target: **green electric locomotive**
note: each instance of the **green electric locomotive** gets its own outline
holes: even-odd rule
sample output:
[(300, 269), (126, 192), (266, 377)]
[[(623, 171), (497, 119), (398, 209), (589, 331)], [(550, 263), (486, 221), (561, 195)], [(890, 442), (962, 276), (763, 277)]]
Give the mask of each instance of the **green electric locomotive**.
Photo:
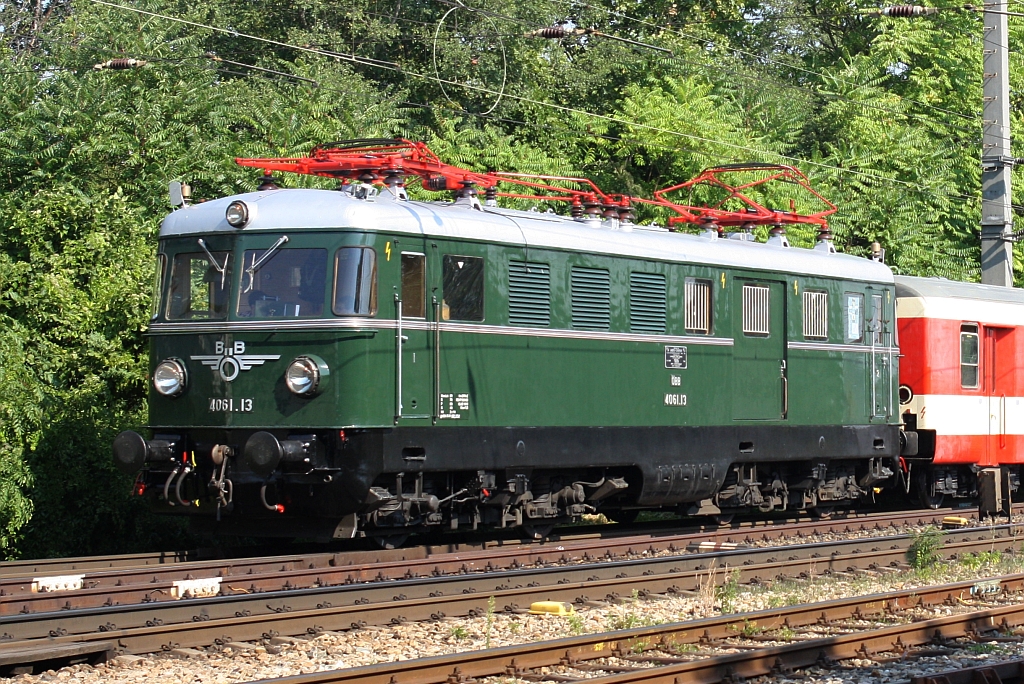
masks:
[(123, 432), (113, 444), (117, 464), (138, 476), (135, 490), (160, 511), (188, 515), (200, 530), (242, 535), (334, 538), (365, 534), (390, 545), (423, 530), (519, 526), (530, 535), (542, 535), (555, 523), (598, 510), (621, 520), (644, 508), (726, 515), (736, 511), (827, 510), (869, 499), (897, 478), (901, 436), (898, 416), (893, 274), (880, 262), (835, 253), (826, 232), (813, 250), (790, 247), (780, 226), (765, 243), (754, 242), (749, 232), (688, 234), (633, 224), (628, 210), (573, 211), (574, 216), (502, 208), (464, 181), (455, 201), (413, 201), (392, 174), (367, 174), (337, 190), (281, 189), (271, 182), (254, 192), (182, 207), (165, 218), (159, 235), (157, 301), (151, 327), (150, 435)]

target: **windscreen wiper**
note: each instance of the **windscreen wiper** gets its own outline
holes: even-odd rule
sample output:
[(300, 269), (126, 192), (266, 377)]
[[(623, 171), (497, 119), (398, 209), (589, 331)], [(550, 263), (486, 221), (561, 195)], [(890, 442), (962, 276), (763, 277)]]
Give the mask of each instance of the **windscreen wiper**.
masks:
[(245, 271), (249, 278), (248, 286), (242, 292), (247, 293), (252, 290), (254, 283), (254, 274), (262, 265), (268, 261), (281, 246), (289, 241), (288, 235), (282, 235), (268, 250), (263, 253), (258, 260), (254, 258), (253, 262), (250, 266), (246, 267)]
[(198, 243), (199, 245), (207, 255), (208, 260), (215, 270), (221, 274), (221, 289), (224, 289), (226, 280), (226, 268), (230, 255), (230, 251), (226, 254), (223, 265), (219, 264), (207, 246), (203, 239), (199, 238)]

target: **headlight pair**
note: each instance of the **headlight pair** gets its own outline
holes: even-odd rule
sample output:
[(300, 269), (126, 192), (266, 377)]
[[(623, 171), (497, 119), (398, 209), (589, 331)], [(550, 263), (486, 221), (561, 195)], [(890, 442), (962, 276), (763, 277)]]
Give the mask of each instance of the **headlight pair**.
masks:
[[(295, 358), (285, 371), (285, 382), (289, 390), (298, 396), (309, 397), (315, 396), (325, 387), (330, 374), (329, 367), (322, 359), (314, 355), (305, 355)], [(155, 367), (153, 374), (154, 389), (163, 396), (176, 397), (183, 393), (187, 385), (187, 374), (184, 364), (177, 359), (165, 359)]]

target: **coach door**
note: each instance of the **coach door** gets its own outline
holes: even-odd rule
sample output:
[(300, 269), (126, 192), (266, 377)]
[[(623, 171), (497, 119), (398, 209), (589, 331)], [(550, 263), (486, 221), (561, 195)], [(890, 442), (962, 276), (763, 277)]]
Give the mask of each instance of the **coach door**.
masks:
[[(1008, 406), (1008, 402), (1015, 404), (1014, 377), (1014, 360), (1013, 329), (984, 326), (982, 340), (983, 354), (982, 372), (984, 376), (982, 387), (987, 397), (989, 411), (987, 448), (985, 455), (989, 466), (1014, 460), (1012, 450), (1008, 444), (1008, 433), (1007, 424), (1008, 412), (1013, 416), (1015, 405)], [(962, 339), (968, 326), (961, 326)]]
[[(404, 419), (430, 419), (432, 414), (433, 398), (431, 328), (431, 309), (428, 288), (428, 258), (423, 250), (415, 251), (411, 249), (400, 253), (401, 283), (400, 290), (395, 296), (396, 338), (396, 387), (395, 420)], [(404, 238), (401, 247), (407, 247)]]
[(785, 284), (777, 282), (742, 280), (738, 279), (734, 288), (733, 315), (734, 324), (733, 415), (737, 420), (779, 420), (787, 417), (789, 394), (785, 351), (786, 339)]

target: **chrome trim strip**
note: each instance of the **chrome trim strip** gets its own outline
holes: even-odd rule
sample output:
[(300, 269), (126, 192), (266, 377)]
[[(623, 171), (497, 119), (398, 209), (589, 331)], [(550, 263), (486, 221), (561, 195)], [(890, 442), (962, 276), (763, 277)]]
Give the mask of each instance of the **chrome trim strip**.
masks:
[(866, 353), (899, 353), (898, 347), (877, 347), (847, 344), (819, 343), (809, 342), (791, 342), (787, 345), (789, 349), (815, 351), (843, 352)]
[[(471, 334), (489, 334), (547, 338), (601, 340), (628, 342), (717, 346), (732, 346), (734, 342), (732, 338), (694, 336), (677, 336), (661, 334), (645, 334), (485, 325), (464, 323), (440, 322), (437, 327), (443, 332), (457, 332)], [(281, 321), (252, 321), (161, 323), (151, 325), (147, 334), (180, 333), (207, 334), (255, 331), (344, 329), (375, 330), (391, 330), (397, 327), (397, 321), (385, 319), (351, 318)], [(432, 331), (433, 323), (422, 319), (418, 320), (403, 318), (402, 329)]]

